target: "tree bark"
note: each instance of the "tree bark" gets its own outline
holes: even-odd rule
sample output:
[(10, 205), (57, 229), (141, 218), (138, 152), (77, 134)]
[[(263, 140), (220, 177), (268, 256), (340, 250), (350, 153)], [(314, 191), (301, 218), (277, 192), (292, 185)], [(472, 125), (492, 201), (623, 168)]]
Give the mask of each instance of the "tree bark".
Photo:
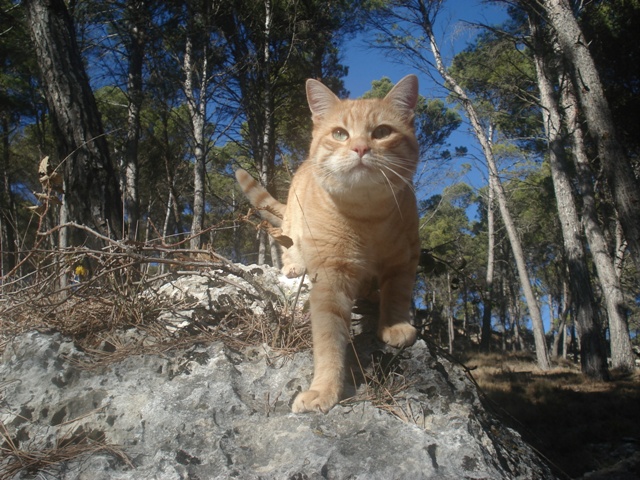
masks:
[(1, 117), (2, 153), (0, 160), (0, 173), (2, 180), (2, 189), (0, 193), (0, 276), (3, 276), (11, 272), (18, 263), (17, 226), (17, 215), (14, 198), (11, 188), (11, 180), (9, 172), (10, 149), (9, 148), (9, 121), (6, 114)]
[[(482, 332), (481, 336), (480, 349), (484, 351), (489, 351), (491, 344), (491, 340), (492, 330), (491, 326), (493, 295), (493, 284), (495, 257), (495, 237), (494, 200), (495, 194), (492, 177), (490, 177), (488, 188), (487, 213), (488, 242), (487, 251), (487, 269), (485, 279), (485, 285), (484, 304), (482, 322)], [(506, 333), (506, 329), (503, 337)]]
[(617, 139), (610, 109), (594, 62), (588, 48), (589, 42), (585, 39), (571, 8), (568, 0), (542, 0), (541, 3), (547, 14), (548, 20), (556, 33), (561, 50), (569, 68), (572, 80), (575, 86), (591, 137), (596, 143), (602, 170), (610, 187), (620, 221), (638, 274), (640, 274), (640, 186), (625, 151)]
[[(276, 150), (276, 118), (274, 114), (277, 97), (282, 98), (282, 74), (292, 72), (285, 70), (289, 60), (289, 54), (283, 57), (276, 42), (282, 42), (282, 38), (275, 40), (283, 12), (272, 0), (260, 1), (261, 12), (256, 2), (256, 12), (260, 11), (260, 17), (255, 19), (255, 31), (250, 34), (232, 19), (222, 26), (232, 43), (231, 48), (234, 63), (243, 67), (235, 69), (241, 96), (241, 106), (247, 119), (247, 131), (251, 149), (251, 154), (261, 183), (270, 194), (275, 196), (274, 181)], [(259, 234), (258, 263), (267, 263), (267, 259), (270, 255), (272, 264), (277, 267), (281, 263), (278, 245), (267, 235)], [(288, 40), (291, 52), (298, 43), (294, 30), (291, 35)], [(292, 18), (288, 28), (295, 28), (296, 19)], [(298, 8), (293, 6), (292, 13)]]
[(616, 270), (614, 260), (610, 253), (608, 244), (598, 220), (591, 170), (585, 147), (582, 128), (578, 117), (577, 102), (572, 83), (560, 80), (562, 109), (565, 114), (564, 120), (571, 139), (573, 156), (576, 167), (578, 191), (582, 199), (582, 221), (599, 282), (601, 286), (609, 322), (612, 367), (625, 371), (631, 371), (635, 366), (630, 338), (624, 297)]
[(565, 154), (561, 121), (548, 64), (546, 63), (543, 36), (537, 17), (533, 14), (528, 17), (533, 40), (534, 61), (536, 69), (542, 109), (543, 122), (548, 142), (549, 161), (563, 239), (564, 251), (569, 272), (569, 282), (577, 321), (580, 325), (582, 350), (581, 359), (582, 372), (589, 377), (600, 380), (608, 378), (606, 355), (601, 336), (596, 314), (596, 308), (593, 302), (594, 297), (587, 264), (579, 218), (572, 191)]
[[(121, 238), (122, 232), (122, 208), (118, 180), (111, 162), (100, 117), (76, 41), (73, 22), (63, 0), (24, 0), (31, 37), (35, 47), (37, 59), (51, 116), (59, 159), (64, 162), (65, 200), (70, 220), (86, 225), (103, 234)], [(79, 244), (86, 242), (86, 235), (77, 232), (72, 243)]]
[(465, 110), (478, 140), (481, 145), (494, 186), (502, 219), (506, 229), (515, 260), (521, 285), (527, 304), (532, 322), (536, 352), (537, 363), (540, 369), (547, 371), (550, 367), (542, 318), (539, 306), (534, 294), (526, 267), (525, 257), (517, 230), (509, 211), (505, 192), (500, 181), (496, 164), (490, 144), (483, 129), (478, 115), (471, 101), (464, 91), (448, 72), (444, 66), (440, 52), (436, 42), (431, 23), (425, 6), (422, 21), (422, 26), (428, 38), (430, 47), (435, 59), (436, 68)]
[(124, 213), (127, 224), (127, 235), (129, 239), (136, 240), (138, 235), (140, 212), (138, 188), (138, 152), (140, 132), (140, 117), (143, 97), (142, 82), (143, 63), (145, 51), (145, 28), (148, 24), (146, 10), (147, 6), (146, 2), (139, 0), (129, 0), (125, 7), (127, 26), (125, 46), (128, 54), (128, 63), (127, 90), (128, 104), (127, 131), (123, 159), (121, 167), (121, 174), (124, 174), (123, 191), (124, 202)]
[(201, 235), (204, 225), (205, 195), (206, 161), (205, 136), (206, 108), (206, 94), (208, 86), (208, 80), (206, 44), (203, 46), (202, 67), (200, 72), (199, 97), (195, 93), (194, 77), (196, 73), (196, 66), (193, 57), (193, 48), (192, 35), (196, 32), (189, 32), (186, 41), (184, 60), (184, 72), (185, 76), (184, 87), (190, 116), (192, 132), (194, 163), (194, 190), (190, 248), (194, 250), (200, 248), (202, 243)]

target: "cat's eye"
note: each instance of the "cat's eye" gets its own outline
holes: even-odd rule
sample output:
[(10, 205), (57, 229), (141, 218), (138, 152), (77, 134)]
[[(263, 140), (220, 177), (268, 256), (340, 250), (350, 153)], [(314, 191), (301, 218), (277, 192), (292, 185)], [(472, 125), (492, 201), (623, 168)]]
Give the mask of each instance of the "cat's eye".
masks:
[(392, 133), (392, 129), (389, 127), (385, 125), (381, 125), (377, 127), (376, 127), (372, 133), (372, 138), (375, 139), (382, 139), (387, 137)]
[(346, 141), (349, 137), (349, 135), (347, 131), (341, 128), (336, 128), (332, 133), (333, 138), (337, 140), (342, 142)]

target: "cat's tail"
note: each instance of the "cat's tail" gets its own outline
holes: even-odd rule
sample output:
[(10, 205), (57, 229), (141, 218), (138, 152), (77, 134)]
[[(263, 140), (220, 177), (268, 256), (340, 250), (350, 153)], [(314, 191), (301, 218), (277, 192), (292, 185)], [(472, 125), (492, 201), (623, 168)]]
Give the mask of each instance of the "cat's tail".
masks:
[(270, 195), (268, 191), (244, 169), (238, 169), (235, 173), (236, 178), (242, 190), (252, 205), (258, 209), (261, 216), (275, 227), (281, 226), (286, 206), (278, 201)]

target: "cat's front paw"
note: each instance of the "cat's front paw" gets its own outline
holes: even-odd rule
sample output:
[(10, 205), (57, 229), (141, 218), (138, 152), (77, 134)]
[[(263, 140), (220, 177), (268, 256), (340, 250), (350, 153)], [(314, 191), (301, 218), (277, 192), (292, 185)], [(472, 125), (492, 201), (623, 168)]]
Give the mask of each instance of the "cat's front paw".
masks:
[(300, 392), (295, 398), (292, 406), (292, 410), (294, 413), (317, 412), (327, 413), (330, 409), (338, 403), (339, 397), (338, 393), (327, 392), (323, 392), (316, 390), (307, 390), (309, 391)]
[(305, 271), (304, 266), (295, 264), (285, 264), (282, 269), (282, 273), (288, 278), (296, 278), (302, 276)]
[(384, 326), (379, 330), (378, 335), (380, 339), (389, 345), (398, 348), (410, 346), (415, 342), (417, 333), (415, 328), (407, 322), (402, 323), (398, 323), (391, 326)]

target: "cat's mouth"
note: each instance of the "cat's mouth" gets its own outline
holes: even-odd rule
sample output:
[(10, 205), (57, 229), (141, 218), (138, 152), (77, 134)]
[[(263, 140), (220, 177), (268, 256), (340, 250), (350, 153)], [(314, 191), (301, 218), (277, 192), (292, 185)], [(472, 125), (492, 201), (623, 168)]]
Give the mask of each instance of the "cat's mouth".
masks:
[(366, 162), (361, 159), (359, 161), (355, 162), (355, 163), (351, 168), (352, 171), (366, 171), (370, 172), (376, 170), (376, 169), (370, 162)]
[(359, 185), (363, 187), (369, 187), (384, 184), (385, 180), (380, 168), (374, 161), (363, 159), (359, 159), (353, 162), (350, 166), (344, 169), (343, 171), (349, 179), (349, 183), (353, 186)]
[(348, 174), (356, 175), (363, 178), (370, 178), (378, 172), (379, 168), (375, 164), (375, 163), (368, 159), (358, 158), (360, 159), (355, 160), (345, 169)]

